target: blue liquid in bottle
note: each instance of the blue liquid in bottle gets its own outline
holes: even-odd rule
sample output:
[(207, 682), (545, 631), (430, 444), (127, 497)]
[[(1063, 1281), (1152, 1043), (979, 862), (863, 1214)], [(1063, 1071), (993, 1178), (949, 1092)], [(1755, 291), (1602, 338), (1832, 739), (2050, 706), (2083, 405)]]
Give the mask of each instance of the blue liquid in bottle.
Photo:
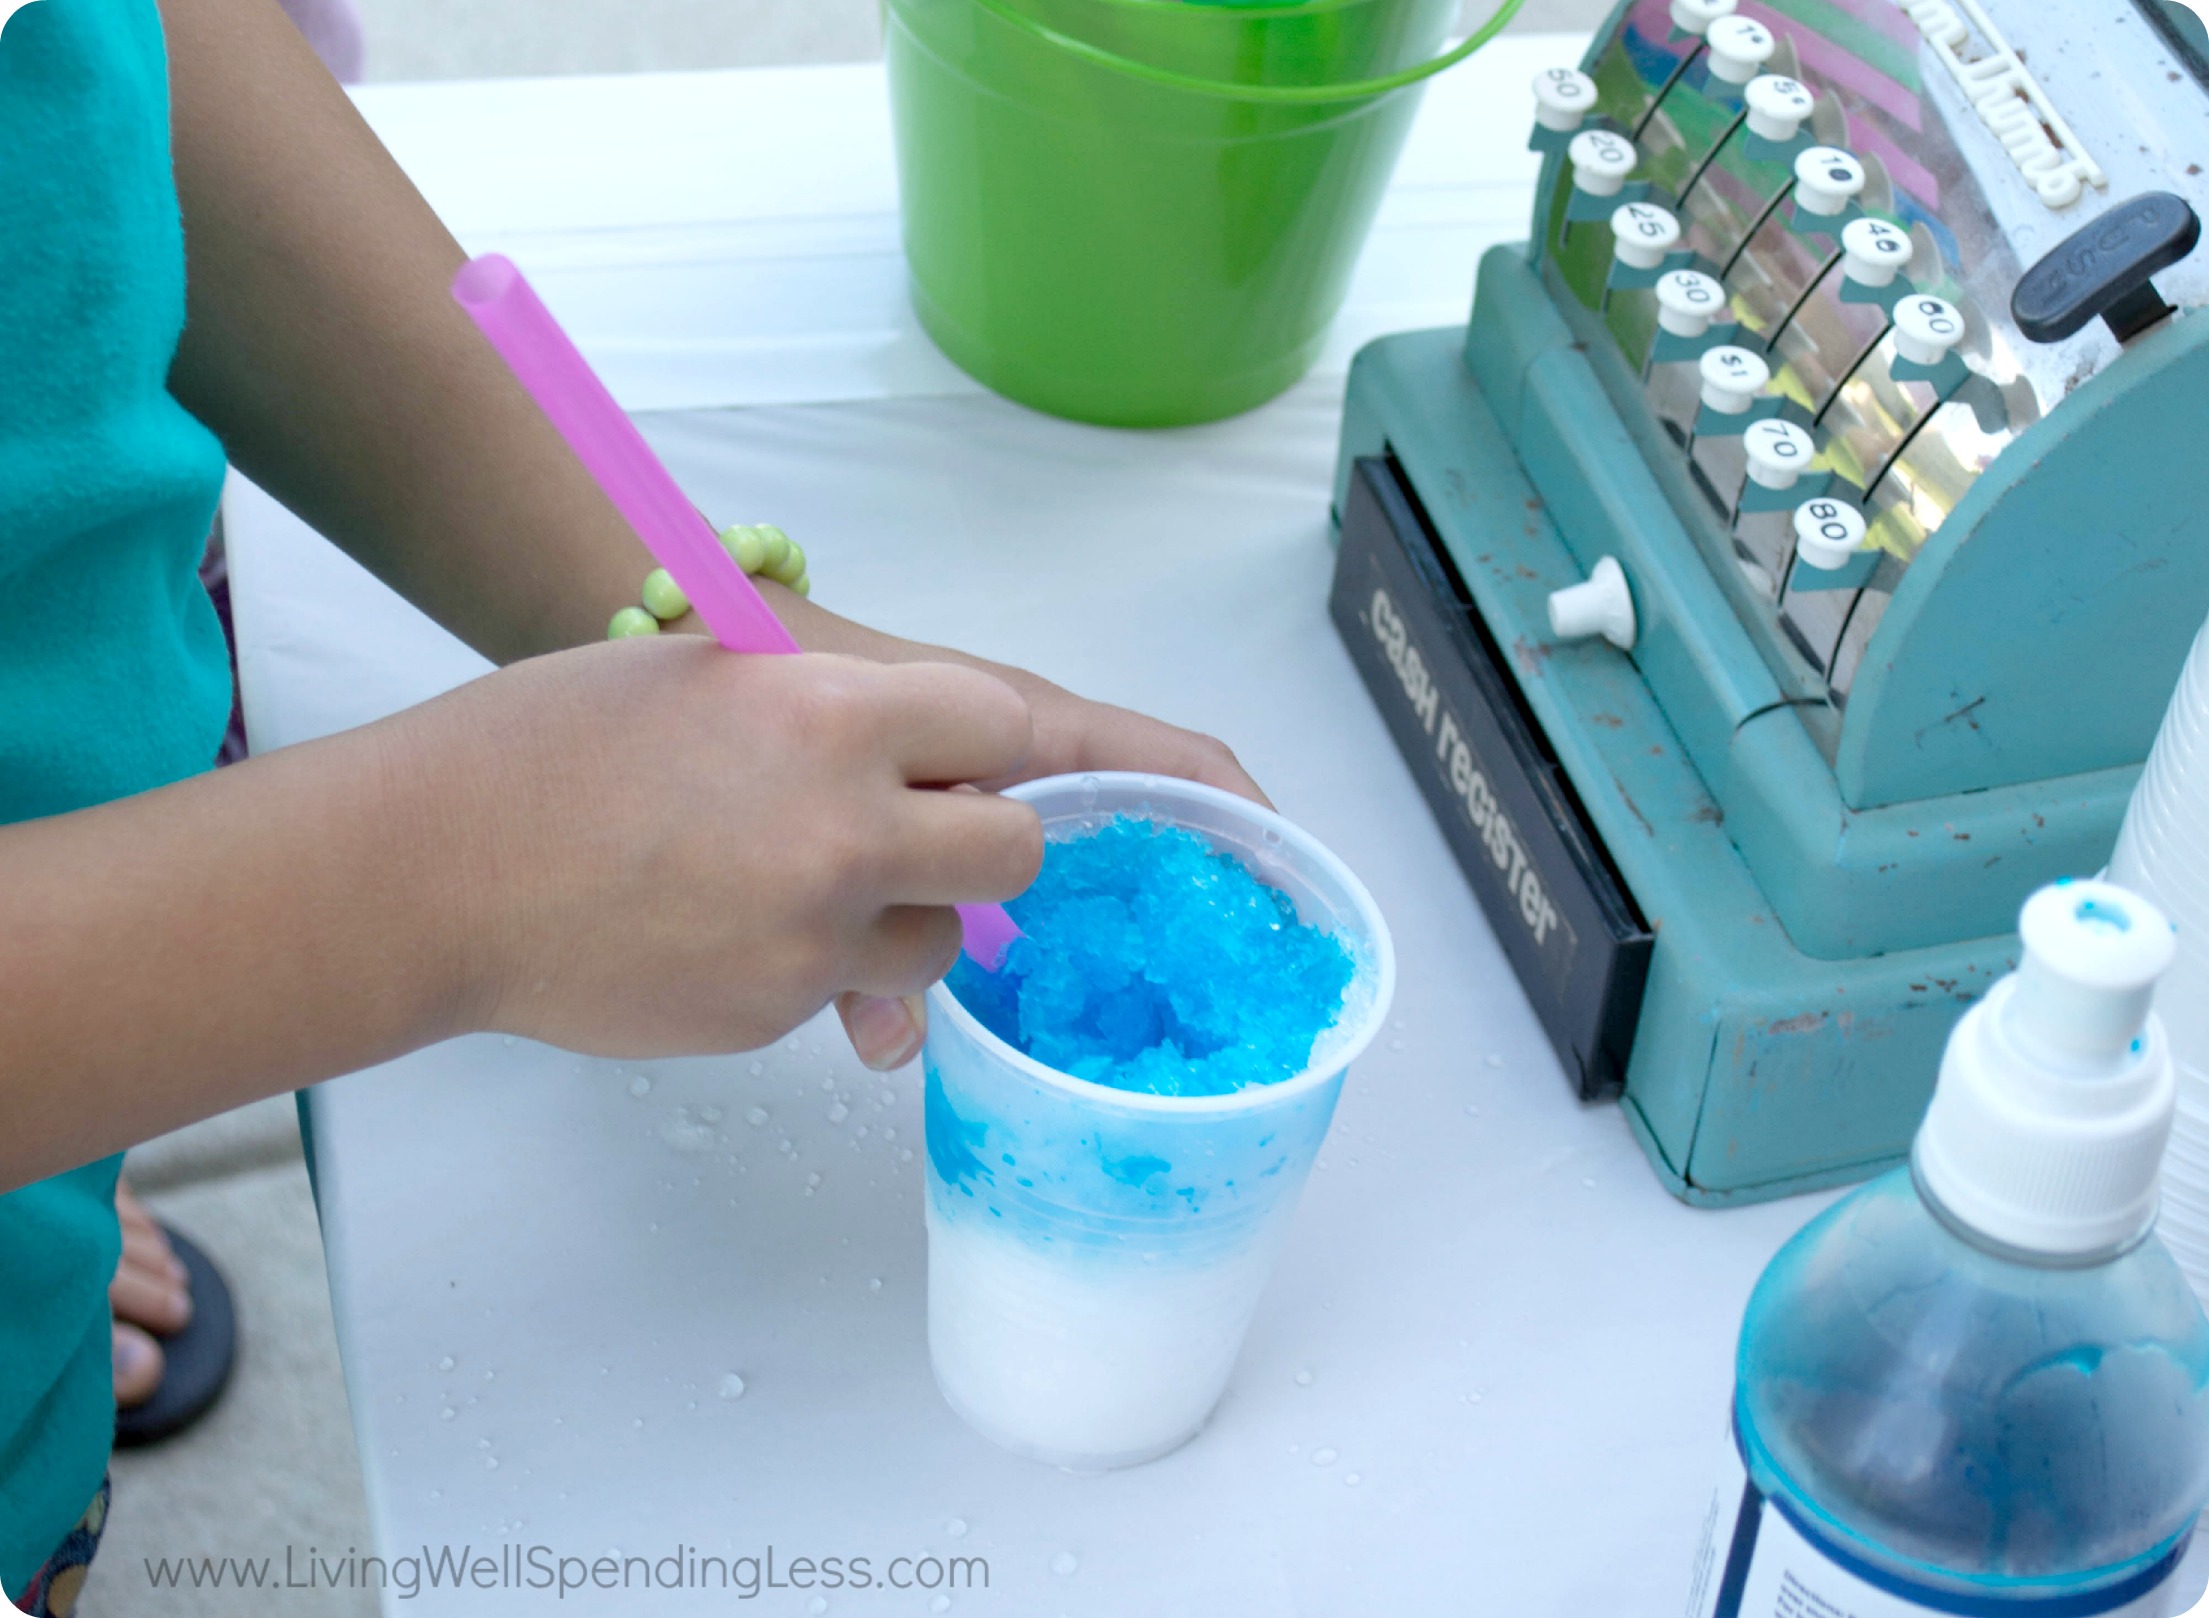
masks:
[[(1992, 1040), (1944, 1063), (1940, 1115), (1958, 1087), (1996, 1098), (1985, 1115), (1953, 1104), (1921, 1136), (1916, 1164), (1860, 1189), (1803, 1230), (1773, 1261), (1753, 1294), (1738, 1350), (1732, 1464), (1714, 1502), (1689, 1607), (1690, 1618), (1892, 1618), (1929, 1612), (2008, 1618), (2166, 1618), (2174, 1574), (2209, 1493), (2209, 1321), (2177, 1264), (2151, 1233), (2162, 1092), (2152, 1063), (2168, 1064), (2139, 994), (2133, 1035), (2117, 1027), (2108, 1073), (2065, 1064), (2034, 1043), (2031, 1017), (2066, 1014), (2063, 983), (2038, 996), (2027, 925), (2028, 966), (1968, 1015), (1955, 1040)], [(1942, 1147), (1943, 1132), (1992, 1166), (1975, 1182)], [(2021, 990), (2034, 997), (2018, 1039), (1995, 1027)], [(2109, 905), (2131, 897), (2094, 883), (2045, 891)], [(2027, 1148), (2045, 1154), (2029, 1176), (2001, 1180)], [(2115, 1093), (2065, 1087), (2132, 1084), (2129, 1110)], [(2127, 915), (2167, 928), (2152, 911), (2132, 900)], [(2035, 1197), (2062, 1217), (2034, 1226)]]

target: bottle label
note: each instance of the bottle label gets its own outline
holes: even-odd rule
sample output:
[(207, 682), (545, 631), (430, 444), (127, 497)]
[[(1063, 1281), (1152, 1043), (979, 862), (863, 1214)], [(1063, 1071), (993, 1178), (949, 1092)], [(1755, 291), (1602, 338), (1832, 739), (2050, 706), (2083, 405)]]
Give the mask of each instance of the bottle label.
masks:
[(1749, 1476), (1736, 1441), (1726, 1443), (1724, 1467), (1707, 1514), (1686, 1611), (1688, 1618), (1918, 1618), (1931, 1613), (1959, 1618), (2168, 1618), (2166, 1605), (2181, 1556), (2176, 1552), (2133, 1580), (2087, 1596), (2023, 1599), (1960, 1593), (1919, 1584), (1858, 1561), (1810, 1533), (1783, 1504), (1766, 1498)]

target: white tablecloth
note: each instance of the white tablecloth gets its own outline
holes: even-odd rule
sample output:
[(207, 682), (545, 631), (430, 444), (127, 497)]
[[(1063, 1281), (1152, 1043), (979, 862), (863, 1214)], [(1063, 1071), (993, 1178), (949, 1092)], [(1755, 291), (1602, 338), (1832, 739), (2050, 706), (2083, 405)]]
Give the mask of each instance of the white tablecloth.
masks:
[[(929, 1591), (767, 1590), (755, 1611), (1037, 1615), (1674, 1614), (1723, 1430), (1734, 1326), (1758, 1269), (1814, 1204), (1694, 1214), (1659, 1190), (1615, 1109), (1578, 1107), (1326, 617), (1328, 492), (1344, 359), (1372, 331), (1461, 320), (1478, 249), (1521, 228), (1531, 167), (1522, 148), (1526, 80), (1577, 44), (1533, 37), (1502, 43), (1433, 94), (1328, 359), (1310, 382), (1241, 421), (1165, 434), (1112, 433), (1047, 420), (977, 392), (927, 347), (902, 303), (880, 74), (872, 68), (365, 90), (361, 104), (470, 246), (515, 252), (632, 407), (746, 406), (648, 417), (646, 431), (709, 513), (780, 521), (808, 543), (821, 599), (885, 628), (956, 643), (1228, 737), (1285, 808), (1361, 872), (1394, 924), (1404, 971), (1392, 1030), (1359, 1068), (1224, 1407), (1201, 1439), (1162, 1462), (1100, 1479), (1067, 1477), (995, 1452), (942, 1407), (926, 1367), (918, 1083), (865, 1075), (822, 1022), (775, 1050), (726, 1060), (613, 1065), (491, 1037), (455, 1042), (321, 1088), (312, 1103), (333, 1292), (381, 1555), (543, 1546), (549, 1555), (864, 1557), (985, 1556), (990, 1580), (938, 1609)], [(228, 507), (248, 719), (264, 750), (369, 719), (480, 673), (482, 664), (243, 484)], [(592, 1596), (588, 1612), (727, 1609), (726, 1594)], [(443, 1595), (439, 1611), (509, 1613), (552, 1599), (500, 1588)]]

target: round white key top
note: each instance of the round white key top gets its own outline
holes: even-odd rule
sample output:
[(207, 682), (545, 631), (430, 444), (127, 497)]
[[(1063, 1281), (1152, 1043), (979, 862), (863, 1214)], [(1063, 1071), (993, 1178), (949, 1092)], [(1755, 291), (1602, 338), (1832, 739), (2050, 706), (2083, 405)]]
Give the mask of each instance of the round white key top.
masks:
[(1849, 279), (1867, 287), (1878, 288), (1891, 284), (1897, 273), (1908, 264), (1914, 250), (1909, 232), (1886, 221), (1863, 217), (1850, 221), (1843, 229), (1841, 238), (1844, 255), (1844, 273)]
[(1711, 22), (1706, 33), (1712, 75), (1727, 83), (1745, 85), (1756, 77), (1777, 49), (1777, 39), (1768, 28), (1751, 18), (1731, 14)]
[(1841, 148), (1815, 145), (1799, 153), (1794, 160), (1795, 198), (1798, 210), (1822, 216), (1836, 216), (1865, 189), (1868, 176), (1862, 162)]
[(1615, 559), (1606, 555), (1598, 561), (1585, 582), (1553, 592), (1548, 599), (1548, 613), (1552, 634), (1563, 641), (1599, 635), (1622, 650), (1631, 650), (1637, 638), (1637, 625), (1631, 592), (1624, 571)]
[(1721, 283), (1706, 273), (1690, 269), (1676, 269), (1660, 277), (1655, 287), (1659, 325), (1664, 330), (1684, 338), (1700, 338), (1727, 307), (1727, 298)]
[(1574, 136), (1567, 148), (1575, 187), (1592, 196), (1609, 196), (1617, 194), (1638, 162), (1638, 153), (1630, 140), (1611, 131), (1590, 129)]
[(1789, 142), (1795, 138), (1803, 122), (1811, 117), (1815, 99), (1809, 88), (1794, 78), (1777, 74), (1762, 74), (1751, 80), (1744, 91), (1747, 125), (1752, 133), (1768, 141)]
[(1792, 486), (1810, 466), (1815, 456), (1815, 442), (1807, 431), (1795, 423), (1775, 418), (1766, 418), (1750, 424), (1743, 435), (1748, 476), (1763, 487), (1774, 490), (1784, 490)]
[(1797, 556), (1803, 563), (1825, 572), (1844, 567), (1860, 549), (1867, 530), (1863, 513), (1850, 502), (1821, 496), (1804, 502), (1797, 507), (1793, 518)]
[(1898, 302), (1892, 312), (1897, 349), (1903, 358), (1922, 366), (1938, 365), (1964, 336), (1965, 322), (1961, 311), (1947, 300), (1932, 295), (1911, 295)]
[(1714, 21), (1732, 15), (1737, 8), (1738, 0), (1671, 0), (1669, 11), (1673, 24), (1683, 32), (1699, 36), (1704, 34)]
[(1646, 270), (1658, 267), (1679, 242), (1682, 234), (1680, 222), (1671, 212), (1654, 204), (1636, 202), (1625, 204), (1613, 211), (1611, 221), (1614, 237), (1614, 255), (1620, 262), (1633, 268)]
[(1770, 379), (1769, 365), (1760, 355), (1736, 345), (1719, 345), (1705, 351), (1699, 358), (1700, 392), (1702, 402), (1721, 414), (1738, 415), (1748, 411), (1763, 392)]
[(1587, 74), (1571, 67), (1554, 67), (1537, 74), (1533, 82), (1533, 91), (1536, 103), (1536, 122), (1542, 127), (1561, 132), (1577, 130), (1588, 112), (1595, 106), (1596, 84)]

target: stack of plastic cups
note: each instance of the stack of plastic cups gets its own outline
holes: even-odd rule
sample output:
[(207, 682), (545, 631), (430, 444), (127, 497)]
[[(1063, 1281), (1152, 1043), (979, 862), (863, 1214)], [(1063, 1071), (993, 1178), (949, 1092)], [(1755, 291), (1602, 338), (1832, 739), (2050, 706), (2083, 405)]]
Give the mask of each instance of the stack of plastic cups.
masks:
[(2203, 1299), (2209, 1305), (2209, 626), (2193, 647), (2119, 837), (2107, 875), (2160, 905), (2178, 927), (2179, 958), (2160, 984), (2155, 1004), (2170, 1039), (2179, 1090), (2177, 1121), (2165, 1161), (2160, 1234)]

